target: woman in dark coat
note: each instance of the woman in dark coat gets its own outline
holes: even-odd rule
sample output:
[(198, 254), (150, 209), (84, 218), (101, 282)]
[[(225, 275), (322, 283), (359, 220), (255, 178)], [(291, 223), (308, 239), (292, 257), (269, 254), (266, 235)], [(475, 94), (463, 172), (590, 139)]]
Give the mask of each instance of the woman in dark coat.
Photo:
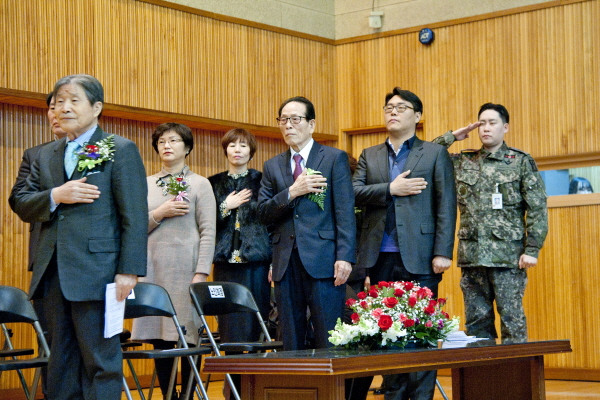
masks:
[[(268, 319), (270, 304), (270, 284), (268, 280), (269, 267), (271, 262), (271, 249), (267, 228), (259, 222), (257, 214), (257, 201), (262, 173), (253, 169), (248, 169), (248, 163), (257, 150), (257, 142), (254, 136), (244, 129), (233, 129), (226, 133), (221, 142), (229, 167), (227, 171), (209, 177), (216, 200), (217, 208), (217, 230), (213, 272), (215, 281), (226, 281), (239, 283), (249, 288), (253, 295), (264, 320)], [(258, 341), (261, 330), (256, 317), (248, 312), (219, 317), (219, 334), (223, 342), (240, 341)]]

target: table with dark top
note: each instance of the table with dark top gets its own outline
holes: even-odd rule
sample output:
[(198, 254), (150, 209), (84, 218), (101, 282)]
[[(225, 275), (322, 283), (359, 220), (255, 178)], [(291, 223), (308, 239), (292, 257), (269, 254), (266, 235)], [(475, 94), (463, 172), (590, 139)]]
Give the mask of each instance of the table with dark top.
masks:
[(502, 343), (490, 340), (472, 342), (464, 347), (394, 349), (380, 350), (347, 350), (339, 348), (240, 355), (206, 358), (204, 362), (204, 372), (242, 374), (242, 400), (340, 400), (344, 399), (344, 382), (346, 378), (446, 368), (452, 368), (452, 400), (495, 400), (545, 399), (544, 354), (571, 352), (570, 340), (534, 341), (519, 343)]

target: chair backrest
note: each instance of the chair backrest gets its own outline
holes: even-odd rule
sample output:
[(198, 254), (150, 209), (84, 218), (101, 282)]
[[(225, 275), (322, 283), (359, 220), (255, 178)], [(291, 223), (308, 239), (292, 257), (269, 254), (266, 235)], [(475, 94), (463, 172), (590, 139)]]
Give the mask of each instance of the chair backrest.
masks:
[(126, 299), (125, 314), (125, 319), (137, 318), (147, 316), (154, 316), (173, 317), (176, 313), (169, 295), (167, 291), (162, 287), (151, 283), (139, 282), (133, 289), (135, 299)]
[(31, 324), (38, 320), (37, 316), (32, 305), (28, 299), (27, 294), (22, 290), (16, 287), (0, 285), (0, 323), (9, 323), (22, 322)]
[(221, 315), (237, 312), (249, 312), (253, 313), (260, 312), (249, 289), (240, 284), (231, 282), (201, 282), (190, 285), (190, 293), (193, 301), (199, 314), (212, 316)]

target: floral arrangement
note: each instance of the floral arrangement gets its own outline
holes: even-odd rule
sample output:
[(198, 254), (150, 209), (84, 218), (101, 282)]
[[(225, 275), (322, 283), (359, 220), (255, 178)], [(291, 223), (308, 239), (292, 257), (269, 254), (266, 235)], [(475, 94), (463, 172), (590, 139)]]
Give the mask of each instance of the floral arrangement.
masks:
[[(327, 187), (324, 187), (322, 193), (309, 193), (308, 195), (308, 199), (314, 202), (318, 205), (321, 210), (324, 210), (324, 201), (326, 194)], [(307, 171), (307, 175), (314, 175), (319, 174), (320, 176), (322, 172), (314, 170), (310, 168), (307, 168), (306, 171)]]
[(86, 169), (91, 170), (105, 161), (114, 161), (114, 134), (111, 135), (93, 145), (87, 144), (80, 150), (75, 153), (78, 158), (78, 171), (81, 172)]
[(163, 189), (163, 193), (164, 195), (168, 194), (175, 195), (175, 201), (181, 201), (185, 200), (189, 201), (187, 190), (190, 186), (184, 181), (184, 177), (180, 175), (179, 177), (170, 176), (168, 182)]
[(437, 345), (437, 339), (445, 339), (448, 334), (458, 329), (459, 321), (458, 317), (451, 318), (442, 308), (446, 302), (445, 298), (433, 299), (433, 294), (429, 288), (420, 286), (415, 282), (381, 282), (357, 294), (358, 300), (352, 298), (347, 300), (346, 305), (354, 311), (351, 317), (353, 323), (347, 324), (338, 319), (335, 329), (331, 331), (329, 341), (335, 345), (353, 349), (370, 349), (390, 346), (404, 347), (409, 343), (413, 343), (417, 346)]

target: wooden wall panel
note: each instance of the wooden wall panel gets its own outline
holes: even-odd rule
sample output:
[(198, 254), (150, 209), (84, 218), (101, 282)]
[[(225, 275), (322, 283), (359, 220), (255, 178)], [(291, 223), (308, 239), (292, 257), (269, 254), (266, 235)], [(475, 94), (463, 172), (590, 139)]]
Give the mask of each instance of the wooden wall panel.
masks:
[(315, 103), (318, 119), (318, 132), (336, 133), (335, 84), (334, 73), (335, 57), (332, 45), (208, 18), (133, 0), (100, 0), (88, 2), (26, 0), (1, 2), (0, 43), (0, 87), (38, 92), (49, 92), (57, 79), (65, 75), (76, 73), (92, 74), (105, 84), (106, 102), (232, 121), (274, 126), (278, 104), (291, 96), (304, 95)]
[[(19, 287), (27, 291), (31, 274), (27, 271), (27, 249), (29, 237), (28, 224), (22, 222), (10, 209), (7, 201), (18, 170), (24, 149), (49, 141), (51, 134), (47, 121), (46, 110), (0, 103), (0, 158), (2, 165), (0, 176), (0, 198), (6, 199), (0, 203), (0, 261), (0, 284)], [(227, 169), (227, 162), (220, 144), (223, 133), (193, 129), (194, 139), (194, 148), (187, 159), (190, 169), (203, 176), (209, 176)], [(161, 169), (161, 162), (151, 146), (151, 135), (157, 124), (102, 117), (101, 127), (108, 132), (118, 134), (134, 141), (140, 150), (148, 175), (153, 174)], [(249, 166), (262, 171), (263, 162), (288, 148), (282, 140), (263, 138), (258, 139), (258, 150)], [(0, 379), (0, 389), (18, 387), (19, 384), (15, 374), (5, 372)], [(152, 373), (152, 363), (140, 361), (136, 363), (136, 369), (143, 375)], [(14, 342), (22, 344), (26, 343), (25, 347), (34, 347), (33, 338), (27, 335), (15, 335)]]
[[(382, 124), (384, 95), (396, 86), (411, 90), (420, 96), (424, 104), (425, 138), (430, 140), (449, 129), (455, 129), (476, 120), (479, 106), (488, 101), (505, 104), (511, 114), (511, 129), (506, 138), (510, 145), (527, 151), (537, 157), (583, 153), (600, 150), (597, 134), (600, 124), (600, 96), (598, 89), (600, 73), (600, 25), (595, 22), (600, 15), (600, 1), (590, 1), (435, 29), (436, 40), (431, 46), (420, 45), (417, 32), (336, 46), (339, 113), (339, 125), (341, 129), (365, 127)], [(454, 150), (481, 146), (475, 134), (471, 139), (453, 146)]]

